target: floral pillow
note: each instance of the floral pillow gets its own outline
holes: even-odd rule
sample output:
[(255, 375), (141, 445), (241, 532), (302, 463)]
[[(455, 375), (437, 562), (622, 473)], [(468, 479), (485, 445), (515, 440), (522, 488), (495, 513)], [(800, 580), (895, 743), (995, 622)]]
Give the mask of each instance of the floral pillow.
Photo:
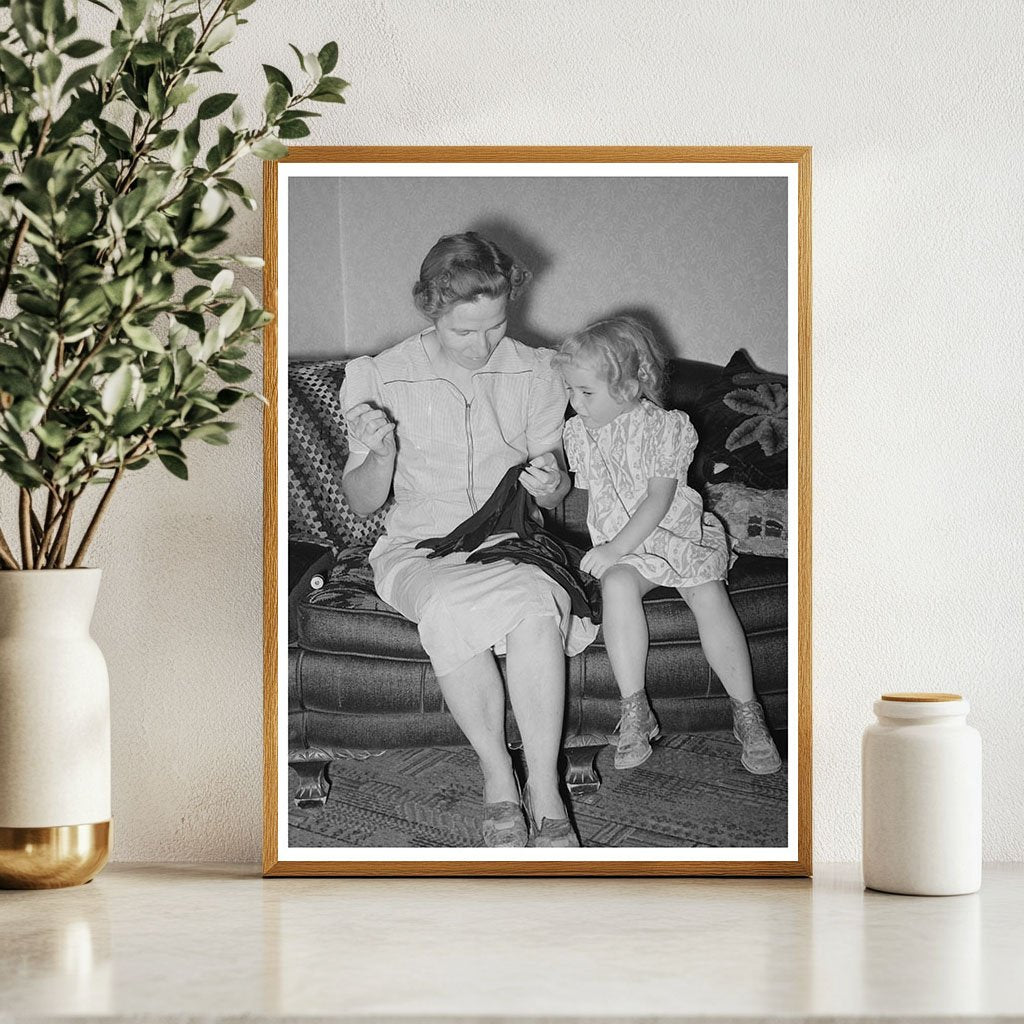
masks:
[(761, 489), (785, 489), (788, 485), (788, 380), (786, 376), (758, 370), (743, 351), (737, 351), (724, 369), (718, 381), (705, 390), (691, 412), (691, 417), (700, 439), (694, 457), (695, 477), (706, 484), (733, 482)]
[(788, 490), (762, 490), (735, 483), (709, 484), (706, 490), (706, 505), (723, 523), (728, 536), (731, 550), (737, 554), (749, 554), (767, 557), (786, 558), (788, 548)]

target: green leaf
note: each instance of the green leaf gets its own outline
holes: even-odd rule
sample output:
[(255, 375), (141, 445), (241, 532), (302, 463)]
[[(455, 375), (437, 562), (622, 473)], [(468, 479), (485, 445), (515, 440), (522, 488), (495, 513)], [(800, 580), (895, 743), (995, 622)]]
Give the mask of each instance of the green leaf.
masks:
[(176, 107), (186, 102), (197, 92), (199, 88), (198, 84), (190, 83), (181, 83), (173, 88), (167, 95), (167, 104), (171, 107)]
[(219, 271), (212, 281), (210, 287), (214, 294), (219, 294), (231, 289), (234, 279), (234, 273), (229, 269), (226, 268)]
[(290, 99), (290, 95), (287, 89), (279, 83), (275, 82), (270, 85), (264, 101), (264, 109), (270, 119), (284, 111)]
[(148, 402), (146, 407), (140, 410), (121, 410), (115, 418), (111, 429), (115, 436), (122, 437), (129, 436), (138, 432), (140, 428), (147, 424), (153, 411), (152, 405)]
[(230, 0), (227, 7), (227, 11), (232, 14), (235, 14), (247, 8), (257, 1), (255, 0)]
[(158, 120), (164, 116), (168, 101), (158, 75), (152, 74), (147, 89), (147, 109), (154, 119)]
[(346, 101), (342, 96), (334, 92), (321, 89), (317, 89), (309, 98), (314, 101), (322, 103), (331, 103), (344, 104)]
[(155, 0), (122, 0), (122, 20), (128, 32), (132, 35), (140, 27), (146, 15)]
[(228, 434), (224, 427), (219, 424), (213, 423), (208, 423), (201, 425), (189, 433), (189, 439), (197, 439), (202, 440), (211, 445), (224, 446), (229, 444), (230, 439)]
[(143, 351), (162, 354), (166, 351), (162, 341), (148, 328), (138, 324), (123, 324), (123, 330), (137, 347)]
[(235, 363), (222, 363), (214, 367), (216, 373), (221, 379), (227, 383), (240, 383), (251, 376), (251, 371), (245, 366)]
[(52, 85), (56, 83), (60, 76), (61, 70), (61, 62), (59, 56), (55, 53), (51, 51), (46, 53), (37, 65), (37, 69), (41, 82), (45, 85)]
[(319, 63), (317, 55), (313, 53), (300, 55), (300, 63), (303, 69), (312, 81), (319, 81), (323, 73)]
[(9, 418), (16, 426), (20, 433), (27, 433), (40, 423), (46, 411), (45, 406), (31, 398), (23, 398), (13, 403), (7, 414)]
[(42, 7), (42, 28), (48, 33), (55, 32), (60, 25), (66, 24), (67, 16), (64, 6), (63, 0), (43, 0)]
[(339, 56), (339, 51), (338, 44), (332, 41), (324, 45), (319, 52), (318, 56), (318, 60), (321, 70), (324, 75), (329, 75), (337, 64)]
[(88, 39), (80, 39), (73, 42), (63, 51), (66, 56), (77, 59), (85, 58), (105, 49), (104, 45), (96, 41)]
[(30, 68), (5, 46), (0, 49), (0, 66), (11, 84), (15, 86), (25, 86), (31, 84), (32, 76)]
[(204, 53), (211, 54), (231, 42), (235, 35), (237, 28), (237, 21), (234, 16), (229, 16), (215, 26), (206, 39), (202, 48)]
[(228, 257), (237, 263), (248, 268), (261, 269), (264, 267), (264, 260), (260, 257), (245, 255), (233, 254)]
[(250, 393), (238, 389), (230, 388), (226, 388), (219, 391), (215, 397), (215, 401), (223, 412), (235, 405)]
[(203, 100), (198, 109), (198, 116), (200, 120), (204, 120), (216, 117), (228, 109), (237, 98), (237, 93), (218, 93)]
[(242, 318), (246, 311), (245, 297), (239, 297), (220, 318), (218, 326), (218, 333), (222, 341), (225, 340), (237, 331), (241, 324)]
[(96, 75), (102, 81), (107, 81), (113, 76), (120, 66), (128, 51), (128, 45), (124, 44), (119, 46), (115, 46), (111, 51), (98, 65)]
[(309, 129), (305, 124), (300, 121), (295, 121), (281, 124), (278, 129), (278, 137), (281, 139), (295, 139), (307, 137), (311, 134)]
[(58, 424), (51, 421), (45, 421), (37, 424), (32, 432), (47, 448), (57, 451), (63, 448), (71, 435), (70, 431)]
[(188, 473), (186, 464), (184, 459), (178, 457), (167, 453), (159, 453), (158, 457), (161, 463), (175, 476), (183, 480), (188, 480)]
[(179, 66), (184, 65), (188, 58), (195, 48), (196, 38), (194, 31), (187, 28), (177, 34), (174, 39), (173, 47), (174, 63)]
[(131, 390), (132, 380), (131, 368), (127, 365), (122, 365), (119, 369), (112, 373), (104, 385), (101, 394), (101, 407), (108, 415), (112, 415), (118, 411), (126, 400)]
[(166, 60), (170, 61), (173, 57), (161, 44), (150, 42), (144, 42), (137, 45), (130, 51), (132, 60), (136, 65), (145, 66), (158, 64)]
[(337, 77), (326, 76), (319, 81), (318, 91), (325, 89), (340, 93), (349, 87), (349, 82)]
[(266, 64), (262, 64), (268, 84), (280, 84), (285, 88), (290, 96), (294, 95), (294, 90), (291, 82), (287, 76), (277, 68)]
[(178, 136), (178, 132), (173, 129), (166, 129), (156, 134), (150, 145), (150, 151), (152, 152), (161, 150), (172, 144)]
[(277, 160), (287, 156), (288, 148), (276, 140), (268, 138), (265, 138), (258, 141), (252, 148), (252, 154), (265, 160)]

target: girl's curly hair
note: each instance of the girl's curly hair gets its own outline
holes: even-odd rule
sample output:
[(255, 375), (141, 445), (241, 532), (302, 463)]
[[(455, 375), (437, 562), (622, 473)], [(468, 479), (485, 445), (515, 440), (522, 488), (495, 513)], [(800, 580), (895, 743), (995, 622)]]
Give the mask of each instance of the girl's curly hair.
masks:
[(585, 363), (599, 373), (607, 383), (609, 391), (618, 401), (625, 401), (633, 397), (631, 383), (637, 382), (639, 394), (659, 406), (663, 405), (665, 357), (659, 349), (649, 327), (635, 317), (622, 315), (595, 322), (567, 337), (551, 361), (557, 367), (575, 363)]
[(518, 298), (532, 277), (529, 270), (488, 239), (473, 231), (441, 237), (433, 246), (422, 263), (419, 279), (412, 288), (415, 307), (429, 320), (435, 321), (459, 303), (473, 301), (481, 297), (495, 298), (504, 296), (511, 302)]

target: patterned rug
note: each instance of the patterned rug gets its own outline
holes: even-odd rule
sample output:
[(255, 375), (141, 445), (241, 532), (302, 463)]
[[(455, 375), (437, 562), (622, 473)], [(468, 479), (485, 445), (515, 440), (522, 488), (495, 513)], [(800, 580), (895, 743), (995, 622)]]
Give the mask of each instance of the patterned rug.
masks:
[[(773, 776), (753, 776), (739, 765), (738, 745), (729, 731), (671, 736), (655, 743), (653, 756), (641, 767), (621, 772), (612, 767), (613, 747), (605, 747), (596, 758), (602, 785), (597, 795), (575, 799), (572, 810), (584, 847), (658, 847), (769, 848), (786, 846), (787, 800), (787, 765)], [(301, 810), (290, 804), (289, 846), (296, 847), (479, 847), (482, 806), (480, 774), (476, 757), (469, 747), (392, 750), (363, 760), (336, 760), (330, 766), (331, 790), (325, 807)], [(296, 776), (290, 771), (290, 796), (294, 795)]]

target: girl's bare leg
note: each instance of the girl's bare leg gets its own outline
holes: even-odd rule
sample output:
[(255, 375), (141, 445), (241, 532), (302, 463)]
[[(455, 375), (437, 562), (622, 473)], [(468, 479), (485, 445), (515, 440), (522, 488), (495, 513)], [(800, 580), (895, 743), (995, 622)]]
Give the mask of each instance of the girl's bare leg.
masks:
[(690, 588), (679, 588), (679, 592), (687, 602), (695, 617), (702, 646), (707, 660), (731, 698), (743, 702), (751, 701), (754, 696), (749, 650), (745, 634), (734, 609), (723, 581), (712, 581)]
[(631, 566), (620, 564), (611, 567), (601, 576), (602, 599), (602, 627), (605, 644), (616, 682), (624, 699), (644, 689), (649, 640), (648, 626), (642, 603), (643, 595), (655, 587)]

